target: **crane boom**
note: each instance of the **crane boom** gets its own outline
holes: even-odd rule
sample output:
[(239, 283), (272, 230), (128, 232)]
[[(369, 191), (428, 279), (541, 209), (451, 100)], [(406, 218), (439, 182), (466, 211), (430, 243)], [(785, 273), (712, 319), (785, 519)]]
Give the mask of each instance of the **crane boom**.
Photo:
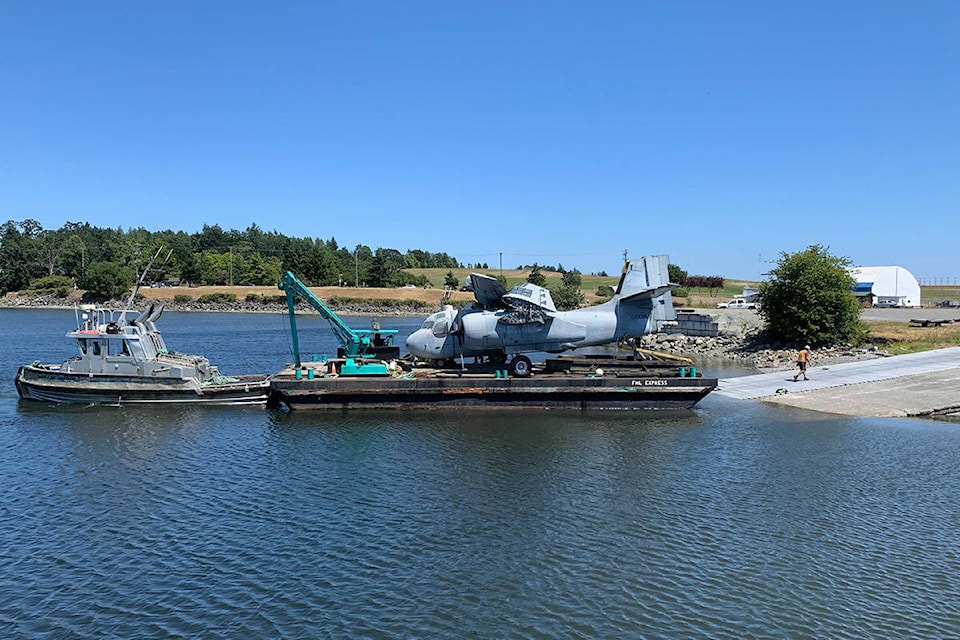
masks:
[(299, 296), (305, 300), (327, 321), (341, 346), (345, 356), (350, 358), (363, 357), (371, 342), (369, 334), (373, 333), (390, 335), (395, 334), (398, 330), (355, 330), (351, 328), (303, 283), (293, 273), (288, 271), (283, 276), (278, 286), (279, 289), (285, 291), (291, 327), (291, 331), (297, 368), (301, 367), (301, 361), (298, 336), (295, 315), (295, 296)]

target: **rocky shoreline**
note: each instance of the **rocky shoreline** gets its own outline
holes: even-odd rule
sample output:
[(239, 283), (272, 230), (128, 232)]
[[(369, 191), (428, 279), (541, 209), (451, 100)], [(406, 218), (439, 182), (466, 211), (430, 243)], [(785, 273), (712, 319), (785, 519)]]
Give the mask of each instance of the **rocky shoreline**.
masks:
[[(238, 299), (234, 301), (202, 301), (194, 299), (182, 302), (170, 299), (139, 299), (134, 303), (135, 308), (145, 308), (151, 301), (163, 304), (166, 310), (181, 312), (228, 312), (251, 313), (287, 313), (286, 302), (281, 302), (281, 296), (264, 297), (256, 296), (250, 299)], [(437, 310), (431, 306), (391, 300), (357, 300), (346, 303), (325, 302), (333, 311), (339, 314), (355, 316), (393, 316), (424, 317)], [(85, 304), (79, 297), (73, 296), (61, 297), (54, 295), (14, 296), (8, 295), (0, 299), (0, 308), (52, 308), (73, 309), (76, 305)], [(297, 313), (318, 314), (316, 310), (303, 300), (297, 299), (296, 304)], [(98, 304), (106, 308), (122, 309), (127, 300), (110, 300)]]
[[(699, 358), (714, 358), (737, 363), (744, 366), (751, 366), (763, 371), (790, 370), (796, 366), (796, 355), (802, 345), (785, 345), (765, 342), (757, 329), (741, 335), (722, 335), (715, 337), (693, 337), (680, 334), (659, 333), (646, 336), (641, 341), (642, 346), (651, 350), (687, 357), (695, 360)], [(891, 355), (872, 344), (861, 346), (844, 344), (813, 349), (811, 353), (811, 366), (824, 366), (887, 357)]]

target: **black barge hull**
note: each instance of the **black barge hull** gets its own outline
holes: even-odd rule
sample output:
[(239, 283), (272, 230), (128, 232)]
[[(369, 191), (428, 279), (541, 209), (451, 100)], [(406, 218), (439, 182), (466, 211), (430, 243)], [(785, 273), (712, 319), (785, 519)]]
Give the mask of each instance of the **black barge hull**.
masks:
[(472, 376), (438, 375), (414, 378), (391, 378), (329, 377), (309, 379), (297, 379), (287, 371), (272, 377), (273, 401), (294, 408), (344, 409), (349, 408), (452, 408), (461, 407), (630, 410), (639, 409), (690, 409), (718, 386), (716, 378), (655, 378), (573, 377), (544, 374), (526, 378), (496, 378), (492, 376)]

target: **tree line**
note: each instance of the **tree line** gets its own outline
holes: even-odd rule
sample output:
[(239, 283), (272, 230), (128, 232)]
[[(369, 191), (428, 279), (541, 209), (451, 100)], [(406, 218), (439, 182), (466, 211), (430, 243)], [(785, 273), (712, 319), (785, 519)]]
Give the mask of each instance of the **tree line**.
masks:
[(170, 258), (150, 274), (150, 282), (173, 281), (198, 285), (233, 285), (237, 284), (276, 285), (284, 271), (292, 271), (309, 286), (361, 285), (380, 287), (429, 284), (425, 277), (412, 275), (402, 270), (409, 268), (461, 268), (459, 261), (445, 253), (435, 253), (417, 249), (404, 252), (390, 248), (373, 248), (360, 244), (352, 248), (339, 245), (336, 239), (290, 237), (275, 231), (266, 232), (254, 223), (244, 230), (224, 230), (218, 225), (204, 225), (200, 232), (152, 231), (137, 227), (128, 230), (96, 227), (86, 223), (67, 222), (59, 229), (44, 229), (38, 221), (29, 219), (20, 221), (8, 220), (0, 229), (0, 294), (26, 289), (39, 278), (57, 276), (70, 279), (80, 289), (112, 279), (125, 279), (127, 287), (159, 248)]

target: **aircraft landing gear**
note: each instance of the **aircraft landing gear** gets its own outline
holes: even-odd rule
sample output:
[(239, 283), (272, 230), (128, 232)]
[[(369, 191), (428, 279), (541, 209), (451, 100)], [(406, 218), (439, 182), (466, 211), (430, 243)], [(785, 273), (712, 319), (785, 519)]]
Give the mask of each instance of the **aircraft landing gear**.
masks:
[(523, 355), (515, 355), (510, 363), (510, 370), (513, 375), (517, 377), (528, 377), (531, 375), (532, 367), (531, 359)]
[(506, 353), (502, 352), (497, 353), (489, 356), (490, 362), (494, 364), (505, 364), (507, 361), (507, 357)]

